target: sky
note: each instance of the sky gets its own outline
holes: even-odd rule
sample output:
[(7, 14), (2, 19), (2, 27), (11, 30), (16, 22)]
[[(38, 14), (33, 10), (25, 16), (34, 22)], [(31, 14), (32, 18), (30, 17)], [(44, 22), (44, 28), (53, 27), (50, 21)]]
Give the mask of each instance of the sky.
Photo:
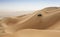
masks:
[(51, 6), (55, 7), (55, 6), (59, 7), (60, 5), (60, 0), (0, 0), (0, 11), (29, 11), (42, 9), (46, 7), (51, 7)]

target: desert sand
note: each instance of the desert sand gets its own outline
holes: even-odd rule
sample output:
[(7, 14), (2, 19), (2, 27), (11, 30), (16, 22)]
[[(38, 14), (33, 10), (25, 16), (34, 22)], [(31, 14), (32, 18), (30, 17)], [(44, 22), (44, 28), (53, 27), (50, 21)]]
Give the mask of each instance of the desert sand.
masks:
[(42, 30), (30, 29), (24, 29), (19, 31), (18, 31), (12, 34), (9, 34), (1, 35), (1, 37), (60, 37), (60, 31), (58, 30)]
[[(7, 37), (18, 37), (16, 36), (20, 37), (60, 37), (60, 30), (59, 32), (60, 28), (60, 7), (46, 7), (48, 8), (43, 8), (45, 9), (35, 11), (34, 13), (21, 16), (11, 17), (5, 18), (0, 21), (0, 23), (4, 29), (5, 33), (6, 33), (5, 36), (2, 36), (0, 37), (5, 37), (6, 36)], [(24, 30), (25, 29), (27, 30)], [(7, 35), (8, 34), (10, 35)], [(24, 35), (25, 36), (23, 36), (23, 35)]]

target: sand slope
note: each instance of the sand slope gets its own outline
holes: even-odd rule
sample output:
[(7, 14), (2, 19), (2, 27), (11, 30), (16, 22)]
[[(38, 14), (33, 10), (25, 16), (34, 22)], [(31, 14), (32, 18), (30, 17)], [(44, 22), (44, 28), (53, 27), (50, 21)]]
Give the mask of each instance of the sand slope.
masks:
[[(17, 17), (11, 17), (10, 19), (6, 19), (6, 20), (4, 20), (1, 22), (1, 25), (3, 25), (4, 28), (5, 28), (5, 32), (10, 34), (10, 33), (15, 33), (13, 36), (13, 37), (17, 37), (18, 36), (18, 37), (21, 36), (21, 37), (24, 37), (24, 36), (29, 37), (30, 36), (30, 37), (57, 37), (57, 36), (60, 37), (60, 32), (59, 31), (56, 32), (56, 30), (60, 30), (60, 7), (49, 7), (41, 10), (35, 11), (35, 12), (29, 15), (29, 14), (25, 16), (17, 16)], [(23, 29), (37, 29), (37, 30), (23, 30), (23, 31), (19, 31)], [(6, 34), (6, 37), (10, 37), (10, 35), (7, 36)], [(42, 16), (38, 16), (40, 13)], [(51, 32), (51, 30), (55, 30)], [(24, 35), (24, 36), (21, 35)], [(33, 36), (36, 35), (36, 36)], [(9, 23), (7, 24), (7, 23)], [(27, 36), (27, 35), (29, 35)], [(47, 35), (49, 35), (47, 36)], [(40, 31), (39, 31), (40, 30)], [(18, 31), (18, 32), (17, 31)], [(16, 33), (15, 32), (16, 32)], [(25, 35), (26, 34), (26, 35)], [(31, 35), (32, 34), (32, 35)], [(15, 35), (16, 35), (16, 36)], [(44, 35), (44, 36), (43, 36)], [(4, 36), (3, 36), (4, 37)]]
[(15, 33), (14, 33), (13, 37), (60, 37), (60, 31), (54, 30), (40, 30), (30, 29), (27, 29), (19, 31)]
[(42, 30), (30, 29), (23, 29), (25, 30), (21, 30), (17, 32), (16, 32), (13, 34), (12, 35), (6, 34), (3, 36), (0, 37), (60, 37), (60, 31), (56, 30)]
[[(6, 29), (6, 32), (14, 32), (22, 29), (49, 29), (49, 27), (52, 27), (53, 25), (55, 25), (56, 22), (58, 22), (60, 20), (60, 11), (59, 12), (60, 8), (57, 8), (55, 9), (55, 7), (54, 8), (47, 8), (47, 13), (46, 12), (44, 12), (44, 9), (40, 11), (40, 10), (36, 11), (25, 19), (23, 21), (20, 21), (14, 25), (12, 26), (10, 26)], [(42, 16), (38, 16), (39, 14), (42, 14)], [(53, 9), (55, 9), (54, 11)], [(48, 9), (49, 9), (49, 10)], [(52, 10), (51, 10), (52, 9)], [(50, 11), (49, 10), (50, 10)]]

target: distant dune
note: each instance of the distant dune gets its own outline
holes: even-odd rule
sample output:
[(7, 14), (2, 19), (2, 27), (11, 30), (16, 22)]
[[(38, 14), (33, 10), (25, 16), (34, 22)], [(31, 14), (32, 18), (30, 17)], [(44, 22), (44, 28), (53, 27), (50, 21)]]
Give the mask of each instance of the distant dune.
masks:
[(0, 18), (8, 17), (13, 16), (20, 16), (26, 14), (30, 14), (34, 12), (32, 11), (15, 11), (17, 12), (11, 11), (7, 11), (3, 12), (5, 11), (0, 11)]

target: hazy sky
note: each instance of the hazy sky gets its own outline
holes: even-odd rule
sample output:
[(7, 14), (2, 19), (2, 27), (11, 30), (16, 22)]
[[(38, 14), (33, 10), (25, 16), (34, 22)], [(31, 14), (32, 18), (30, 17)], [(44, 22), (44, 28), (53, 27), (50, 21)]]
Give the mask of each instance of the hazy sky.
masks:
[(0, 0), (0, 11), (4, 11), (8, 10), (9, 11), (10, 10), (15, 11), (28, 10), (36, 10), (41, 9), (45, 7), (52, 6), (60, 6), (60, 0)]

